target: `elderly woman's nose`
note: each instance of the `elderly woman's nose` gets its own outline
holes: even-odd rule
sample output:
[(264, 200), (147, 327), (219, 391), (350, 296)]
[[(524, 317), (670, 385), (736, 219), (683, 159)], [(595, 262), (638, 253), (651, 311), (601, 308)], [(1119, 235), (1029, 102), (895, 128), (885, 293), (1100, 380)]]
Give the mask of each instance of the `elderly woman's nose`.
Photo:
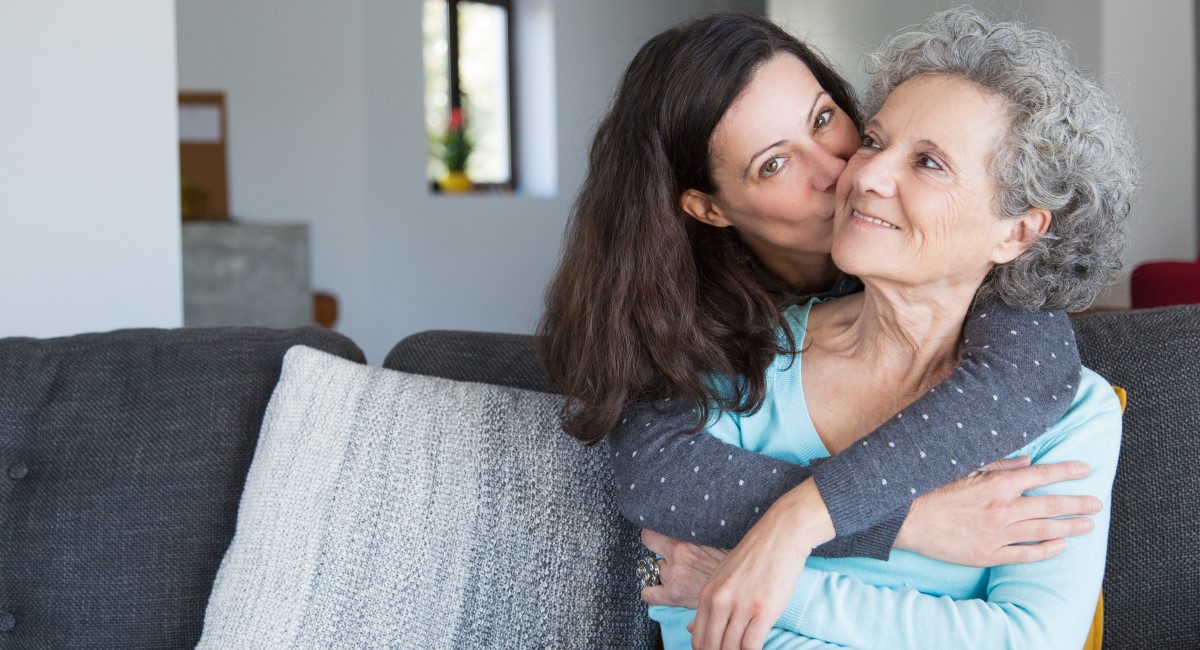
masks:
[(862, 160), (850, 172), (854, 189), (860, 193), (870, 193), (885, 197), (895, 196), (896, 188), (896, 161), (885, 152), (878, 152)]

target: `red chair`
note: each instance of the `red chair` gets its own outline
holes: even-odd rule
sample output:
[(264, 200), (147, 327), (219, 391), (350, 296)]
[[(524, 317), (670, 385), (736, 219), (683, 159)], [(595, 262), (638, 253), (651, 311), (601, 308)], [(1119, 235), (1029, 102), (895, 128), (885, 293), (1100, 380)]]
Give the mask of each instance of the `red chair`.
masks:
[(1200, 260), (1192, 261), (1164, 261), (1146, 262), (1135, 267), (1131, 277), (1131, 307), (1137, 309), (1186, 304), (1200, 304)]

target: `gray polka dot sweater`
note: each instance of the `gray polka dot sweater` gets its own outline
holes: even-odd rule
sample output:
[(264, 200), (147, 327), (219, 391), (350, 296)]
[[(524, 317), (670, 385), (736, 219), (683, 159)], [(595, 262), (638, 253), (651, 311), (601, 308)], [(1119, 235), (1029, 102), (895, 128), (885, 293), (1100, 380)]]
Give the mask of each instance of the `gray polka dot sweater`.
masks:
[(839, 454), (805, 468), (729, 445), (707, 434), (686, 435), (696, 420), (692, 403), (680, 399), (638, 404), (629, 409), (608, 437), (616, 482), (618, 504), (626, 519), (676, 538), (731, 549), (776, 499), (810, 476), (814, 478), (831, 514), (838, 538), (814, 550), (815, 556), (856, 556), (886, 559), (912, 500), (1024, 446), (1064, 415), (1073, 398), (1081, 367), (1071, 325), (1066, 314), (1015, 310), (995, 303), (975, 307), (964, 322), (964, 357), (953, 375), (872, 433)]

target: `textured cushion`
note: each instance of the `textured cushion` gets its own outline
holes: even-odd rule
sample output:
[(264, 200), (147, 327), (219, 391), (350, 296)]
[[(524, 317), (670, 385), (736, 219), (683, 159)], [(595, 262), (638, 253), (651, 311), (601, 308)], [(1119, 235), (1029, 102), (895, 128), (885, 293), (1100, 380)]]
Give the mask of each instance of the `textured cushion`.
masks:
[(432, 330), (411, 335), (398, 343), (386, 357), (383, 367), (406, 372), (465, 381), (473, 381), (548, 392), (546, 376), (538, 364), (532, 348), (532, 337), (526, 335)]
[(240, 507), (236, 535), (221, 566), (207, 612), (202, 648), (371, 648), (652, 647), (656, 637), (639, 599), (632, 568), (639, 547), (636, 530), (620, 518), (610, 493), (611, 472), (602, 448), (586, 448), (572, 441), (557, 427), (558, 396), (490, 385), (465, 383), (359, 366), (307, 348), (290, 350), (269, 408)]
[(1112, 520), (1104, 590), (1105, 606), (1104, 644), (1114, 648), (1195, 648), (1200, 641), (1200, 509), (1200, 345), (1200, 305), (1100, 314), (1077, 318), (1074, 322), (1083, 363), (1128, 392), (1120, 461), (1113, 491)]
[(0, 648), (189, 647), (199, 638), (205, 604), (219, 563), (233, 533), (237, 505), (265, 407), (277, 379), (285, 350), (299, 342), (362, 360), (362, 354), (348, 339), (328, 331), (313, 329), (281, 331), (241, 329), (131, 330), (44, 340), (13, 338), (0, 340), (0, 592)]

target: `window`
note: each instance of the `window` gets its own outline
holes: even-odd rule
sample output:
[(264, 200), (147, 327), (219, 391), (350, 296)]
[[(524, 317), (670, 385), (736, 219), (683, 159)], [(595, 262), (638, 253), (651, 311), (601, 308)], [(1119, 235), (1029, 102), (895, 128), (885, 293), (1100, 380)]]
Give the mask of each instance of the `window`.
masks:
[(465, 171), (476, 189), (512, 190), (516, 185), (516, 153), (513, 135), (512, 48), (513, 32), (511, 0), (425, 0), (423, 17), (426, 127), (430, 142), (427, 173), (434, 184), (448, 172), (441, 145), (455, 109), (459, 109), (471, 148)]

